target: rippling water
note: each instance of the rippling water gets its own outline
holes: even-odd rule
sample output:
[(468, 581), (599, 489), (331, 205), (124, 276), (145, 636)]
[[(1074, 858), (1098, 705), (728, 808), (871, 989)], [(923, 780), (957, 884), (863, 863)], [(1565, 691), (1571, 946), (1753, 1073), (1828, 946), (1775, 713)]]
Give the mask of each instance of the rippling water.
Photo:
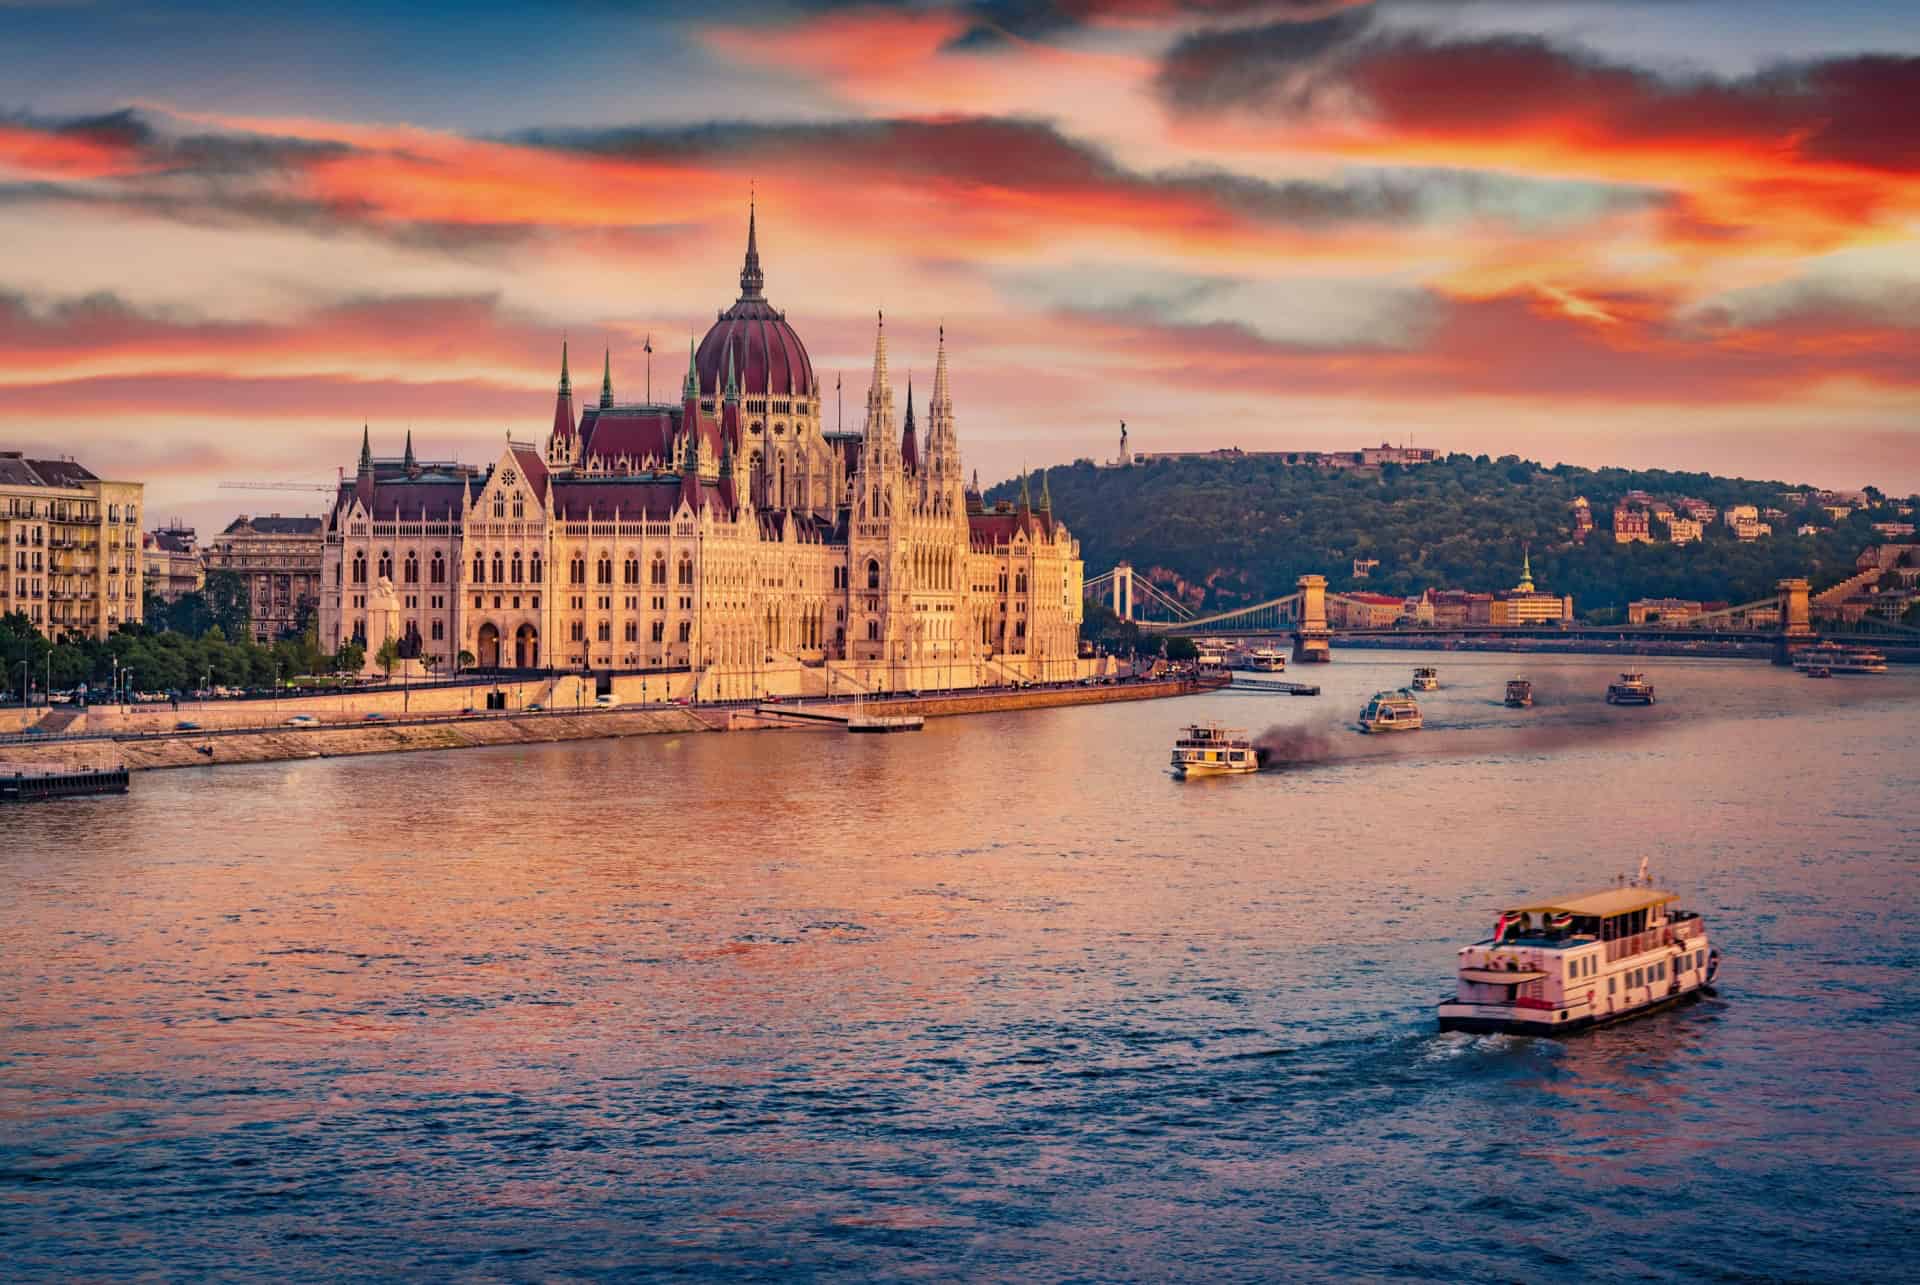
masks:
[[(1385, 744), (1342, 731), (1371, 689), (1403, 683), (1419, 657), (1350, 652), (1310, 676), (1329, 692), (1317, 700), (1235, 695), (940, 721), (913, 738), (787, 733), (643, 740), (146, 773), (129, 796), (0, 812), (0, 1256), (12, 1276), (599, 1278), (665, 1271), (733, 1278), (849, 1274), (943, 1278), (1893, 1278), (1908, 1274), (1920, 1187), (1917, 762), (1920, 673), (1814, 682), (1760, 664), (1652, 661), (1660, 706), (1612, 713), (1598, 703), (1611, 661), (1447, 656), (1424, 734)], [(1435, 1033), (1431, 1016), (1459, 943), (1485, 934), (1500, 903), (1605, 883), (1643, 855), (1706, 916), (1727, 959), (1717, 1000), (1562, 1043)], [(1278, 732), (1294, 763), (1254, 778), (1177, 784), (1162, 773), (1175, 725), (1200, 716)], [(1501, 709), (1500, 686), (1518, 664), (1537, 681), (1536, 710)]]

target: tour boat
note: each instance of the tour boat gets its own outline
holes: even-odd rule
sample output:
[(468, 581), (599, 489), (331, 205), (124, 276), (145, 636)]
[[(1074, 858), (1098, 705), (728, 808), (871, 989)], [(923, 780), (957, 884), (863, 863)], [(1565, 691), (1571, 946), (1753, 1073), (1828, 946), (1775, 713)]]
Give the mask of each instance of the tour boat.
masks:
[(1504, 910), (1491, 937), (1459, 950), (1455, 993), (1438, 1002), (1438, 1022), (1441, 1030), (1554, 1036), (1659, 1010), (1709, 993), (1721, 960), (1698, 914), (1676, 909), (1677, 894), (1652, 887), (1644, 876), (1636, 881), (1597, 892)]
[(1527, 708), (1533, 704), (1533, 692), (1531, 682), (1524, 678), (1513, 678), (1506, 683), (1504, 701), (1506, 706), (1516, 708)]
[(1831, 678), (1833, 670), (1827, 665), (1822, 664), (1803, 666), (1802, 671), (1807, 678)]
[(1423, 725), (1422, 716), (1414, 697), (1405, 689), (1377, 693), (1364, 708), (1359, 717), (1360, 731), (1368, 733), (1377, 733), (1419, 730)]
[(1609, 684), (1606, 693), (1606, 703), (1618, 705), (1653, 705), (1655, 701), (1655, 690), (1640, 671), (1629, 671), (1621, 673), (1619, 682)]
[(1216, 644), (1203, 644), (1198, 648), (1197, 663), (1200, 668), (1227, 668), (1228, 656), (1224, 648)]
[(1424, 666), (1414, 669), (1411, 685), (1413, 691), (1437, 691), (1439, 687), (1437, 668)]
[(1259, 756), (1244, 730), (1227, 728), (1217, 724), (1201, 723), (1184, 727), (1171, 752), (1170, 771), (1175, 777), (1182, 778), (1256, 772), (1259, 767)]
[(1271, 647), (1255, 647), (1244, 653), (1243, 668), (1257, 672), (1284, 672), (1286, 665), (1286, 658), (1284, 652)]
[(1794, 666), (1806, 673), (1815, 668), (1827, 668), (1831, 674), (1876, 674), (1888, 672), (1885, 654), (1869, 648), (1846, 646), (1831, 642), (1822, 642), (1800, 649), (1793, 657)]

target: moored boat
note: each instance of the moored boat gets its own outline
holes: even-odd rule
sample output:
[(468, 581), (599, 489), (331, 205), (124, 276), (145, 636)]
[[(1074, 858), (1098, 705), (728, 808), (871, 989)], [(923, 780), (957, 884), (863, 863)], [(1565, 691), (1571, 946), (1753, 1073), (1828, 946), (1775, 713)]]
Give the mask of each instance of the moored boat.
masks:
[(1420, 730), (1423, 725), (1423, 717), (1416, 701), (1406, 689), (1376, 693), (1362, 710), (1358, 722), (1360, 731), (1367, 733), (1399, 732)]
[(1832, 669), (1824, 664), (1804, 666), (1801, 671), (1807, 678), (1832, 678)]
[(1871, 648), (1858, 646), (1846, 646), (1829, 641), (1801, 648), (1793, 656), (1794, 667), (1808, 673), (1817, 668), (1826, 668), (1830, 674), (1879, 674), (1888, 672), (1885, 654)]
[(1210, 723), (1200, 723), (1185, 727), (1177, 738), (1171, 753), (1170, 772), (1178, 778), (1251, 773), (1259, 769), (1259, 755), (1245, 731)]
[(1411, 689), (1415, 691), (1437, 691), (1440, 686), (1436, 667), (1422, 666), (1414, 669), (1411, 685)]
[(1284, 672), (1286, 665), (1286, 659), (1283, 652), (1273, 647), (1261, 646), (1246, 650), (1241, 657), (1241, 667), (1254, 672)]
[(1440, 1029), (1538, 1035), (1559, 1035), (1652, 1012), (1709, 993), (1721, 961), (1698, 914), (1674, 908), (1679, 895), (1650, 886), (1643, 877), (1633, 883), (1577, 896), (1519, 906), (1502, 912), (1491, 937), (1459, 950), (1455, 992), (1437, 1005)]
[(1518, 708), (1530, 707), (1533, 703), (1533, 690), (1531, 682), (1527, 679), (1517, 677), (1508, 681), (1505, 687), (1504, 704), (1509, 707)]
[(1655, 690), (1652, 684), (1646, 681), (1644, 674), (1638, 671), (1621, 672), (1619, 681), (1609, 684), (1606, 693), (1606, 703), (1617, 705), (1643, 705), (1650, 706), (1655, 703)]

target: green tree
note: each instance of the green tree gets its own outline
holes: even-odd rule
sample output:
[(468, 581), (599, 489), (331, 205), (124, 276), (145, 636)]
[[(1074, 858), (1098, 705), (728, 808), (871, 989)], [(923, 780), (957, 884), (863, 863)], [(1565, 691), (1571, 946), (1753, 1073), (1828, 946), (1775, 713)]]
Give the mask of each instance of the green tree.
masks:
[(389, 638), (382, 643), (375, 656), (375, 661), (381, 669), (384, 676), (390, 679), (393, 670), (400, 660), (400, 649), (395, 639)]
[(224, 636), (235, 638), (244, 636), (247, 632), (250, 615), (250, 597), (246, 580), (237, 573), (225, 570), (208, 572), (203, 593), (211, 628), (218, 629)]
[(1197, 661), (1199, 653), (1198, 648), (1192, 639), (1183, 637), (1170, 637), (1165, 640), (1165, 656), (1170, 661)]

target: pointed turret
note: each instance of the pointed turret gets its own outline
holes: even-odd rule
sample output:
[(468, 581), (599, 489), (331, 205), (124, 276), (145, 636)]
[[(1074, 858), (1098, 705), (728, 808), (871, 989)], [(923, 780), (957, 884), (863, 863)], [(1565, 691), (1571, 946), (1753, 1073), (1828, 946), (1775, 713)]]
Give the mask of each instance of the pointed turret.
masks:
[(690, 401), (697, 407), (701, 391), (700, 381), (697, 367), (694, 341), (690, 337), (689, 348), (689, 363), (687, 372), (683, 382), (683, 401)]
[(899, 463), (898, 443), (894, 436), (894, 415), (883, 314), (877, 314), (875, 352), (864, 426), (863, 463), (871, 472), (886, 473), (897, 470)]
[(737, 380), (736, 367), (733, 348), (729, 345), (728, 352), (727, 377), (725, 386), (724, 399), (726, 403), (738, 405), (740, 399), (740, 392)]
[(554, 417), (547, 446), (547, 461), (551, 467), (564, 467), (576, 463), (575, 443), (577, 422), (574, 409), (569, 367), (568, 344), (563, 338), (562, 367), (558, 384)]
[(908, 384), (906, 408), (900, 448), (903, 470), (910, 475), (919, 473), (920, 459), (917, 430), (915, 422), (912, 384), (911, 377)]
[(601, 409), (610, 409), (614, 403), (613, 390), (611, 382), (610, 361), (610, 345), (605, 351), (603, 366), (603, 381), (600, 396), (599, 405)]
[(757, 248), (756, 209), (754, 201), (750, 199), (749, 235), (743, 267), (740, 275), (741, 295), (742, 300), (756, 300), (763, 297), (765, 283)]
[(1020, 479), (1020, 490), (1018, 502), (1018, 511), (1025, 513), (1031, 512), (1032, 506), (1028, 474), (1023, 467)]
[(371, 475), (373, 469), (370, 445), (370, 435), (368, 426), (363, 423), (363, 439), (358, 460), (357, 472), (361, 475)]
[(1042, 485), (1039, 506), (1039, 512), (1051, 514), (1050, 479), (1050, 472), (1042, 471)]
[(405, 472), (409, 477), (416, 476), (419, 470), (417, 465), (409, 428), (406, 433), (403, 458), (403, 467)]
[(1523, 545), (1523, 568), (1520, 581), (1516, 588), (1518, 592), (1531, 593), (1535, 591), (1530, 569), (1530, 548)]

